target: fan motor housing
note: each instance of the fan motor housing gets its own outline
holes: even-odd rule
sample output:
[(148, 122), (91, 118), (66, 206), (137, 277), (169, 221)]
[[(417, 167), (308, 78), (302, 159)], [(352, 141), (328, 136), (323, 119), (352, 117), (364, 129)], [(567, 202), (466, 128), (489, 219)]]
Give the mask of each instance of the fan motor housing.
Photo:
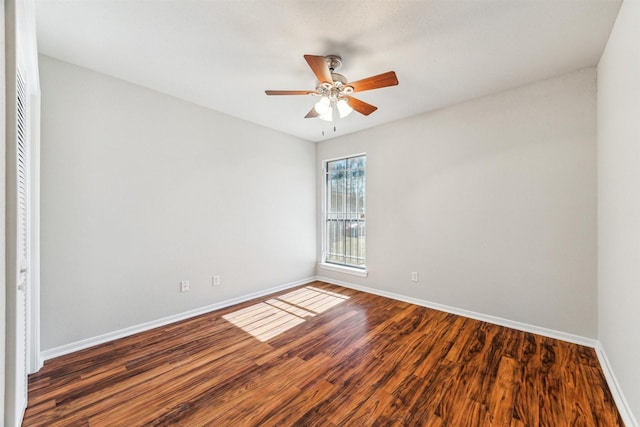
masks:
[(343, 84), (341, 85), (346, 85), (347, 81), (346, 77), (341, 74), (335, 73), (332, 72), (331, 74), (332, 80), (333, 78), (334, 84), (337, 82), (339, 82)]

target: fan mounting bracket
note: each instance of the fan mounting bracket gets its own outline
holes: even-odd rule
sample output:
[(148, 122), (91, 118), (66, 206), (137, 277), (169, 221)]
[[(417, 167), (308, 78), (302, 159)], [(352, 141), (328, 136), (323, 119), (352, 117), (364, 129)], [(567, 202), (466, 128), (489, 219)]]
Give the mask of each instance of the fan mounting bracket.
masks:
[(325, 58), (327, 62), (327, 65), (332, 74), (333, 73), (337, 71), (341, 68), (342, 64), (342, 58), (338, 55), (326, 55)]

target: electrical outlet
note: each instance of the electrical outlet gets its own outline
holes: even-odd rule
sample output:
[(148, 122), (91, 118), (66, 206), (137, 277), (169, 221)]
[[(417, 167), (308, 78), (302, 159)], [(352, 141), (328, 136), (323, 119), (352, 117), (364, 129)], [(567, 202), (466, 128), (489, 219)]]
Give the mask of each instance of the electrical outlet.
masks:
[(190, 290), (190, 283), (188, 280), (184, 280), (180, 282), (180, 291), (184, 293)]
[(416, 282), (420, 281), (419, 280), (418, 272), (412, 272), (411, 275), (411, 281)]
[(213, 286), (220, 286), (221, 284), (221, 280), (219, 275), (214, 275), (213, 278)]

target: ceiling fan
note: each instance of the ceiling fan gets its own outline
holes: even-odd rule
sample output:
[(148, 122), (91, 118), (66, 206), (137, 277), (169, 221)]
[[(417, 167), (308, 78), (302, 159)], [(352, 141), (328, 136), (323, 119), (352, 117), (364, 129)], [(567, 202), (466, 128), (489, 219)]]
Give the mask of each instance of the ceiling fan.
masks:
[(335, 55), (322, 56), (308, 55), (303, 55), (318, 80), (315, 90), (265, 90), (266, 95), (313, 95), (321, 98), (304, 118), (312, 118), (317, 117), (323, 120), (332, 121), (337, 117), (344, 118), (354, 110), (366, 116), (375, 111), (377, 107), (355, 98), (350, 94), (364, 91), (397, 85), (398, 81), (395, 72), (391, 71), (349, 83), (344, 76), (336, 72), (342, 65), (342, 57)]

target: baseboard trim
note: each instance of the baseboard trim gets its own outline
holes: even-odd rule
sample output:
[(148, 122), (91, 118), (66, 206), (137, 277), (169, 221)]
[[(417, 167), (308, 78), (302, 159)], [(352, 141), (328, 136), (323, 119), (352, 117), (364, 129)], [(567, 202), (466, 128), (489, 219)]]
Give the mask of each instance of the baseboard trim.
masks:
[(374, 288), (354, 284), (326, 277), (318, 276), (317, 280), (385, 297), (458, 315), (523, 331), (594, 348), (598, 345), (598, 341), (594, 339), (559, 331), (519, 322), (495, 316), (479, 313), (442, 304), (432, 302)]
[(309, 283), (317, 279), (313, 276), (307, 278), (280, 285), (256, 292), (209, 305), (137, 325), (107, 333), (97, 336), (74, 342), (40, 352), (40, 359), (44, 361), (111, 341), (138, 333), (146, 331), (217, 310), (267, 295), (294, 287)]
[(621, 389), (610, 363), (600, 341), (595, 348), (598, 358), (606, 379), (607, 383), (612, 394), (617, 407), (624, 422), (627, 427), (640, 427), (632, 412), (630, 407)]
[(610, 390), (622, 418), (627, 427), (640, 427), (634, 417), (615, 376), (602, 345), (598, 340), (519, 322), (436, 303), (386, 291), (350, 283), (318, 275), (317, 280), (401, 301), (426, 307), (507, 327), (573, 343), (590, 347), (595, 350)]

